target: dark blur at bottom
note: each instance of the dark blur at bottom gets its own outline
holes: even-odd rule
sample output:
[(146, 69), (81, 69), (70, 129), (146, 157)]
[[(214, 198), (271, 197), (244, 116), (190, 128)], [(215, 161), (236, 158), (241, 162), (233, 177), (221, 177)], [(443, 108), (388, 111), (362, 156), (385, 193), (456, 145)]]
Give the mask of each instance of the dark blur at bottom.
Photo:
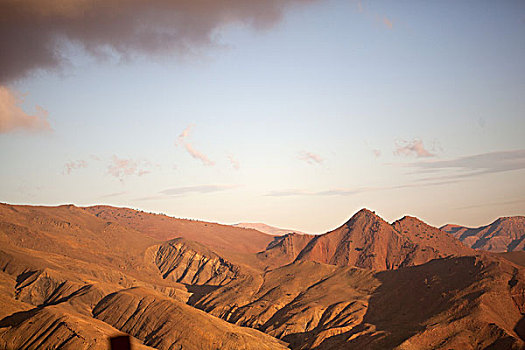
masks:
[(112, 337), (110, 337), (110, 349), (113, 350), (131, 350), (131, 348), (130, 337), (126, 335)]

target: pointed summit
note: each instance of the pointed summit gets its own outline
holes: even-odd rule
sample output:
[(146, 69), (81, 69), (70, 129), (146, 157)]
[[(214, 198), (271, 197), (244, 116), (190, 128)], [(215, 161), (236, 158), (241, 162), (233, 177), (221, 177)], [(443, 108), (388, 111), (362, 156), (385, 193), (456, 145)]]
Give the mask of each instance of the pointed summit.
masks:
[(343, 266), (354, 266), (379, 270), (394, 269), (403, 266), (419, 265), (434, 259), (454, 255), (468, 255), (473, 253), (471, 249), (462, 245), (459, 241), (442, 231), (425, 223), (416, 217), (406, 216), (391, 225), (380, 217), (373, 211), (364, 208), (356, 213), (342, 226), (330, 232), (313, 238), (298, 256), (296, 260), (306, 260)]
[(365, 208), (360, 210), (355, 214), (342, 226), (323, 235), (315, 237), (298, 256), (296, 260), (307, 260), (343, 266), (356, 266), (381, 270), (395, 268), (401, 266), (406, 257), (414, 248), (411, 243), (396, 232), (390, 225), (371, 210)]
[(372, 221), (372, 220), (376, 221), (379, 220), (384, 222), (385, 221), (374, 212), (376, 211), (372, 211), (366, 208), (362, 208), (351, 217), (345, 224), (349, 224), (362, 220)]

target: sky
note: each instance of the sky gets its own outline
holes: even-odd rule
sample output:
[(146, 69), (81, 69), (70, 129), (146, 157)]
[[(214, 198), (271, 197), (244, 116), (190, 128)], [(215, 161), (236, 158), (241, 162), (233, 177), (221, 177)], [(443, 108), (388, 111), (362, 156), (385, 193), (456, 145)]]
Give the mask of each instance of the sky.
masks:
[(268, 1), (212, 0), (125, 0), (5, 0), (0, 5), (0, 192), (0, 201), (15, 204), (55, 205), (69, 203), (82, 206), (105, 204), (221, 223), (256, 222), (318, 234), (338, 227), (364, 206), (390, 222), (409, 214), (437, 227), (450, 222), (474, 227), (488, 224), (500, 216), (525, 215), (525, 1), (429, 1), (272, 0)]

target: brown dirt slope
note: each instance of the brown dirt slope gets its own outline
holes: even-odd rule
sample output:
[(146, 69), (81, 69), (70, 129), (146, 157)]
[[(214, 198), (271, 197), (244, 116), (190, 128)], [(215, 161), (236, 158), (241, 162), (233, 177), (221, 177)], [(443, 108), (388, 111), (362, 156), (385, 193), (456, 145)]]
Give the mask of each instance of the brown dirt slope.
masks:
[[(121, 332), (133, 334), (136, 347), (177, 348), (286, 348), (277, 337), (294, 349), (477, 349), (481, 348), (520, 349), (525, 343), (525, 269), (495, 254), (476, 252), (461, 245), (450, 236), (413, 218), (406, 217), (390, 225), (370, 211), (362, 210), (342, 227), (324, 235), (312, 237), (297, 235), (274, 237), (264, 245), (267, 255), (237, 251), (244, 242), (225, 253), (214, 245), (203, 244), (223, 229), (202, 230), (204, 239), (199, 242), (177, 237), (163, 242), (141, 228), (132, 228), (131, 222), (93, 214), (88, 210), (72, 206), (42, 207), (0, 205), (0, 348), (95, 348), (107, 346), (107, 336)], [(239, 229), (227, 239), (233, 239), (235, 235), (252, 231)], [(201, 222), (190, 234), (199, 236)], [(157, 219), (143, 218), (153, 226)]]
[(289, 233), (285, 235), (276, 237), (273, 240), (264, 251), (257, 253), (257, 257), (264, 263), (266, 269), (273, 268), (286, 265), (294, 261), (300, 253), (315, 236), (306, 234)]
[(180, 237), (203, 244), (213, 249), (226, 252), (249, 253), (255, 253), (264, 250), (273, 239), (273, 236), (251, 229), (247, 229), (214, 223), (199, 221), (174, 218), (159, 214), (153, 214), (126, 208), (118, 208), (106, 206), (93, 206), (84, 209), (102, 219), (113, 222), (117, 222), (121, 225), (132, 228), (148, 235), (160, 241), (166, 241), (171, 239)]
[[(139, 231), (114, 222), (109, 222), (75, 206), (40, 207), (0, 205), (0, 348), (13, 349), (25, 348), (29, 349), (52, 348), (81, 349), (107, 348), (107, 336), (138, 329), (142, 331), (135, 333), (142, 338), (132, 340), (138, 349), (147, 348), (142, 342), (160, 349), (178, 348), (190, 340), (194, 343), (183, 348), (204, 348), (212, 343), (227, 348), (236, 343), (238, 348), (283, 349), (283, 343), (258, 331), (233, 325), (186, 305), (190, 297), (235, 280), (242, 269), (201, 244), (178, 239), (162, 243)], [(119, 318), (111, 313), (122, 311), (121, 306), (109, 303), (110, 296), (129, 294), (131, 290), (140, 291), (143, 308), (123, 325), (113, 320)], [(151, 328), (152, 319), (160, 315), (170, 321), (171, 328), (157, 331), (166, 335), (160, 343)], [(200, 331), (210, 343), (194, 338), (182, 339), (178, 336), (201, 324)], [(105, 304), (104, 321), (93, 318), (93, 310), (100, 306)], [(148, 314), (145, 309), (157, 311)]]
[(403, 266), (410, 266), (424, 263), (433, 259), (453, 255), (463, 255), (474, 254), (471, 250), (463, 246), (453, 238), (433, 228), (414, 218), (406, 217), (391, 225), (372, 212), (367, 209), (363, 209), (357, 213), (344, 225), (330, 232), (313, 238), (297, 257), (297, 260), (303, 260), (314, 261), (342, 266), (354, 266), (379, 270), (394, 269)]
[(253, 329), (240, 327), (211, 316), (206, 313), (147, 289), (137, 288), (132, 288), (113, 293), (104, 298), (93, 310), (94, 317), (114, 326), (115, 327), (144, 341), (144, 343), (160, 349), (166, 349), (179, 348), (191, 350), (208, 349), (286, 349), (285, 343)]
[(512, 217), (505, 217), (499, 218), (492, 223), (488, 225), (476, 228), (470, 228), (451, 224), (441, 227), (442, 230), (451, 234), (468, 246), (474, 249), (495, 252), (504, 252), (521, 251), (525, 250), (525, 216), (516, 216)]
[(251, 326), (288, 342), (293, 349), (472, 349), (486, 348), (505, 349), (519, 349), (524, 346), (523, 333), (525, 298), (525, 270), (504, 260), (487, 255), (437, 259), (421, 265), (377, 272), (372, 270), (349, 267), (340, 267), (309, 262), (298, 262), (271, 271), (265, 274), (262, 281), (247, 298), (247, 289), (238, 289), (234, 286), (221, 287), (194, 304), (200, 308), (237, 324)]

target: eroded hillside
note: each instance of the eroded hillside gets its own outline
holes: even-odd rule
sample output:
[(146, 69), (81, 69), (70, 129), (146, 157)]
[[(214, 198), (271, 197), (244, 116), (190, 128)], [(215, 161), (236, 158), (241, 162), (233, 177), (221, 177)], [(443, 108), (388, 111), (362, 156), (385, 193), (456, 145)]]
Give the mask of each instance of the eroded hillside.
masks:
[(78, 208), (73, 206), (47, 207), (14, 206), (1, 204), (0, 212), (0, 348), (15, 349), (59, 348), (74, 349), (107, 348), (107, 336), (123, 332), (132, 335), (135, 348), (234, 349), (423, 349), (478, 348), (521, 349), (525, 332), (525, 269), (499, 256), (475, 251), (464, 246), (452, 236), (411, 216), (389, 224), (370, 211), (362, 209), (340, 228), (320, 236), (295, 234), (273, 237), (251, 230), (201, 222), (187, 221), (125, 209), (105, 207)]

